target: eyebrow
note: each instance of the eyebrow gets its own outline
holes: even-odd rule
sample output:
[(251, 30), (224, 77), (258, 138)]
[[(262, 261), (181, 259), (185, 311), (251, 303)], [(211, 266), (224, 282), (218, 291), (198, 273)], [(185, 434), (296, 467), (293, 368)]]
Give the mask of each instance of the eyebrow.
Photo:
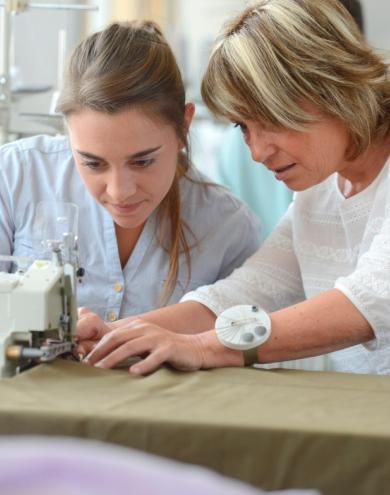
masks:
[[(126, 157), (126, 160), (135, 159), (143, 157), (153, 153), (157, 151), (162, 148), (162, 145), (156, 147), (143, 150), (133, 154)], [(88, 152), (76, 149), (77, 153), (86, 158), (88, 158), (98, 160), (105, 160), (104, 158)]]

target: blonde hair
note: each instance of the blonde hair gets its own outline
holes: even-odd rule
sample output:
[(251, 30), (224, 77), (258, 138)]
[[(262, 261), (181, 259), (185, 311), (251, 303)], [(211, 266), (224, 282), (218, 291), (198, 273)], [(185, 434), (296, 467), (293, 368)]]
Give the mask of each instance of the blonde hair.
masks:
[(202, 84), (202, 96), (207, 105), (216, 115), (234, 119), (240, 118), (260, 121), (266, 125), (278, 128), (301, 130), (314, 119), (313, 115), (303, 109), (302, 102), (311, 102), (322, 112), (343, 122), (349, 131), (351, 142), (351, 158), (363, 152), (374, 139), (384, 138), (390, 131), (390, 93), (389, 66), (368, 46), (350, 13), (336, 0), (261, 0), (256, 2), (226, 24), (215, 45)]
[(79, 44), (73, 52), (66, 71), (63, 89), (58, 101), (57, 110), (66, 116), (86, 108), (111, 114), (132, 106), (140, 107), (144, 110), (174, 126), (178, 137), (186, 147), (186, 153), (179, 153), (175, 177), (168, 193), (158, 208), (158, 237), (161, 244), (169, 253), (169, 270), (160, 299), (160, 304), (167, 301), (177, 282), (180, 254), (184, 253), (188, 270), (188, 281), (191, 275), (191, 264), (190, 247), (184, 231), (192, 232), (182, 219), (181, 208), (180, 179), (185, 176), (191, 167), (185, 123), (185, 90), (179, 69), (172, 51), (158, 26), (151, 21), (135, 21), (124, 23), (113, 23), (102, 31), (93, 34)]

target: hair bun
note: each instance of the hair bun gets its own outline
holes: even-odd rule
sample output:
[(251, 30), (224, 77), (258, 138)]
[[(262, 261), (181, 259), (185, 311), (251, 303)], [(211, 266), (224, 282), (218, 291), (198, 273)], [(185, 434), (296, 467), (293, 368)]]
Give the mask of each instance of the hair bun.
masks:
[(163, 32), (162, 31), (159, 25), (155, 22), (151, 20), (135, 20), (128, 23), (130, 24), (141, 31), (143, 31), (149, 34), (157, 35), (160, 37), (164, 38)]

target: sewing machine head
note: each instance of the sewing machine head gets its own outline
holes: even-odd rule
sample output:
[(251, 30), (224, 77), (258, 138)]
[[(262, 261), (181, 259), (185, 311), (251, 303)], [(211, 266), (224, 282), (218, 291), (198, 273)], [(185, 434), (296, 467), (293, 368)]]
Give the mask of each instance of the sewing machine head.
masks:
[(11, 376), (39, 362), (49, 361), (60, 355), (72, 352), (77, 322), (76, 287), (76, 278), (83, 274), (78, 262), (76, 227), (77, 223), (77, 208), (74, 204), (59, 203), (45, 204), (39, 203), (37, 210), (35, 226), (42, 235), (42, 245), (45, 251), (50, 253), (50, 259), (42, 259), (36, 260), (11, 256), (0, 256), (0, 261), (18, 266), (14, 273), (0, 272), (0, 377)]

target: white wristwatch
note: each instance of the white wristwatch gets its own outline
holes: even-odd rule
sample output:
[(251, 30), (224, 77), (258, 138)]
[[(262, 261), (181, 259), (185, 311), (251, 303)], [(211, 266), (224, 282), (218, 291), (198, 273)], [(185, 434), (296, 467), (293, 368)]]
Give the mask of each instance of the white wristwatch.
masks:
[(262, 309), (254, 305), (238, 305), (230, 308), (224, 311), (218, 316), (215, 326), (217, 336), (220, 342), (226, 347), (237, 350), (241, 350), (244, 352), (245, 364), (247, 366), (254, 364), (257, 360), (257, 348), (269, 339), (271, 332), (271, 321), (267, 313)]

